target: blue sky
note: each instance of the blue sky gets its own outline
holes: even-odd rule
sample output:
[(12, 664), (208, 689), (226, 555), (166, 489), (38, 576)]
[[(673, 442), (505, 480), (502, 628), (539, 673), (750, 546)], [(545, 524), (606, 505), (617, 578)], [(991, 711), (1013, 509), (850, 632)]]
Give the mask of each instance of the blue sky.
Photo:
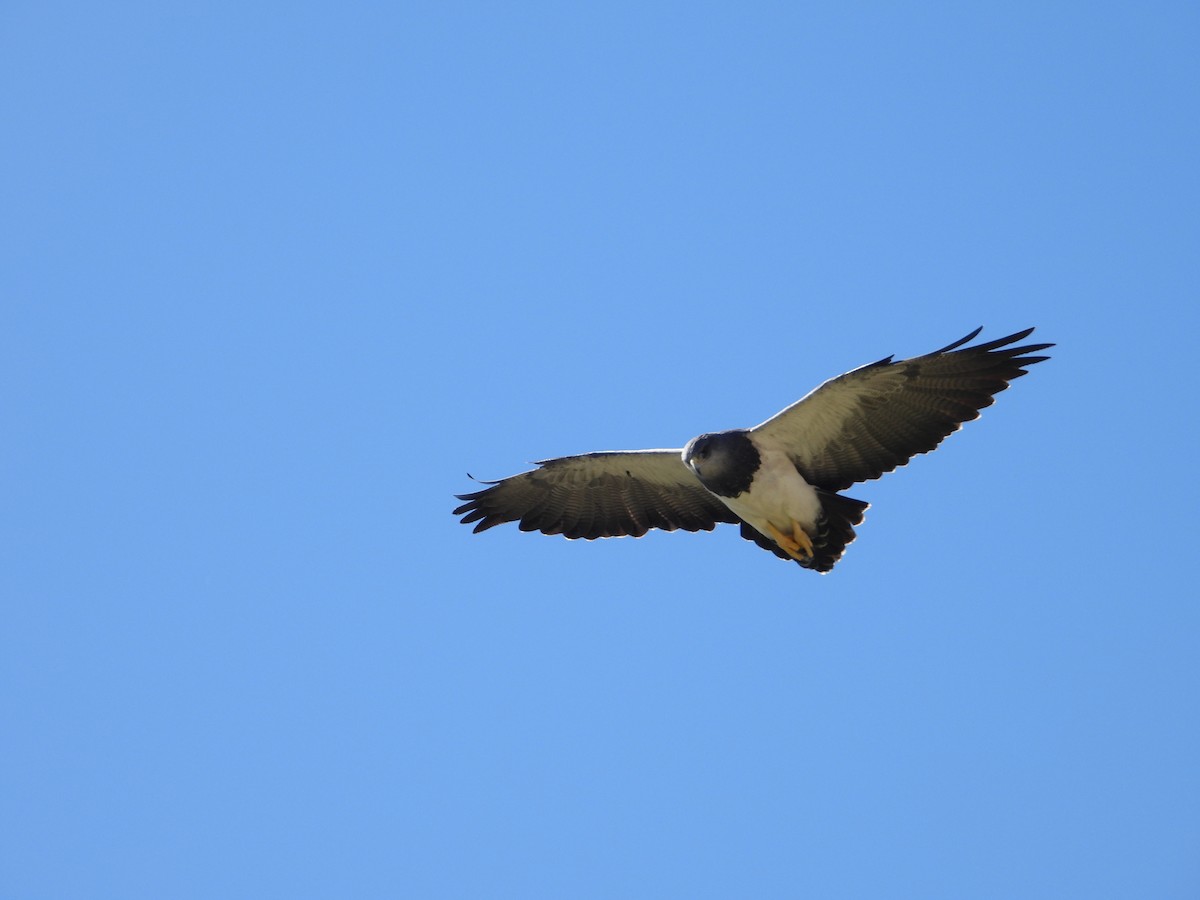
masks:
[[(0, 893), (13, 897), (1195, 897), (1200, 889), (1200, 622), (1195, 573), (1198, 208), (1198, 12), (1193, 4), (137, 4), (16, 3), (0, 12), (0, 413), (0, 596)], [(475, 537), (450, 516), (454, 495), (548, 457), (599, 449), (680, 446), (698, 432), (756, 424), (830, 376), (886, 355), (926, 353), (983, 324), (993, 338), (1033, 324), (1056, 351), (934, 455), (849, 493), (873, 504), (857, 542), (827, 578), (785, 564), (723, 530), (586, 543), (496, 529)]]

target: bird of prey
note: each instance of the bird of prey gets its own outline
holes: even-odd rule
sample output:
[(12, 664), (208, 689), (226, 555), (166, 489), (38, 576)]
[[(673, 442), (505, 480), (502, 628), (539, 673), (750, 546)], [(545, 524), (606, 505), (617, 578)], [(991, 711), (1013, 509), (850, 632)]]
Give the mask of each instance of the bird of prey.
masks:
[(649, 529), (710, 531), (720, 522), (740, 526), (740, 535), (784, 560), (821, 573), (830, 572), (854, 537), (869, 504), (838, 493), (858, 482), (875, 479), (907, 463), (913, 456), (934, 450), (944, 438), (972, 419), (1029, 366), (1049, 358), (1038, 354), (1054, 344), (1040, 343), (1012, 346), (1032, 334), (1032, 328), (988, 342), (966, 346), (982, 329), (931, 353), (897, 362), (890, 356), (827, 381), (794, 404), (755, 427), (702, 434), (682, 448), (595, 452), (540, 461), (536, 469), (491, 483), (483, 490), (457, 496), (464, 502), (453, 511), (478, 532), (506, 522), (518, 521), (520, 530), (563, 535), (569, 539), (644, 535)]

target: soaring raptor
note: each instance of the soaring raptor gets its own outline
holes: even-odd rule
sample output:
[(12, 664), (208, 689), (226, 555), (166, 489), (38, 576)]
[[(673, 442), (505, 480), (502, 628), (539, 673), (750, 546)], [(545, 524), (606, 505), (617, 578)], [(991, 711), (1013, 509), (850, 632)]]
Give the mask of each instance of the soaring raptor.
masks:
[(1029, 366), (1049, 357), (1035, 354), (1054, 345), (1041, 343), (1012, 346), (1032, 334), (1032, 328), (989, 342), (964, 347), (983, 329), (927, 355), (895, 362), (891, 356), (829, 380), (791, 406), (754, 428), (701, 434), (679, 449), (596, 452), (540, 461), (536, 469), (495, 482), (481, 491), (457, 496), (465, 502), (453, 511), (478, 532), (505, 522), (518, 521), (520, 529), (587, 539), (644, 534), (651, 528), (711, 531), (718, 523), (739, 525), (741, 536), (782, 558), (822, 573), (830, 572), (852, 540), (869, 504), (837, 493), (856, 483), (874, 479), (933, 449), (947, 436), (972, 419)]

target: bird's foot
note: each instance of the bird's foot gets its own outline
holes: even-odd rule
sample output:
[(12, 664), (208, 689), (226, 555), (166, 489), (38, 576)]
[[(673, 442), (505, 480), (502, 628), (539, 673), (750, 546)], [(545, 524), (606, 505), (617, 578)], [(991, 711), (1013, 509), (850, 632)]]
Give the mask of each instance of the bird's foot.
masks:
[(811, 539), (798, 522), (793, 519), (791, 535), (785, 535), (774, 527), (771, 523), (767, 523), (767, 527), (773, 540), (790, 556), (798, 561), (804, 561), (812, 558), (814, 549)]

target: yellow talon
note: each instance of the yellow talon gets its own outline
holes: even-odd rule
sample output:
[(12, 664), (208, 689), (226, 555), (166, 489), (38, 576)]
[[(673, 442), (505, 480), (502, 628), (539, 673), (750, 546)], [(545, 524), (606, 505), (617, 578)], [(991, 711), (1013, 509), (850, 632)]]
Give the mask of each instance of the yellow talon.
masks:
[(793, 520), (793, 538), (799, 549), (803, 549), (806, 557), (812, 557), (814, 554), (814, 547), (810, 537), (804, 530), (799, 523)]
[(767, 522), (767, 527), (773, 540), (790, 556), (799, 561), (810, 559), (813, 555), (813, 545), (811, 539), (797, 521), (793, 520), (792, 525), (792, 536), (786, 536), (775, 528), (771, 523)]

